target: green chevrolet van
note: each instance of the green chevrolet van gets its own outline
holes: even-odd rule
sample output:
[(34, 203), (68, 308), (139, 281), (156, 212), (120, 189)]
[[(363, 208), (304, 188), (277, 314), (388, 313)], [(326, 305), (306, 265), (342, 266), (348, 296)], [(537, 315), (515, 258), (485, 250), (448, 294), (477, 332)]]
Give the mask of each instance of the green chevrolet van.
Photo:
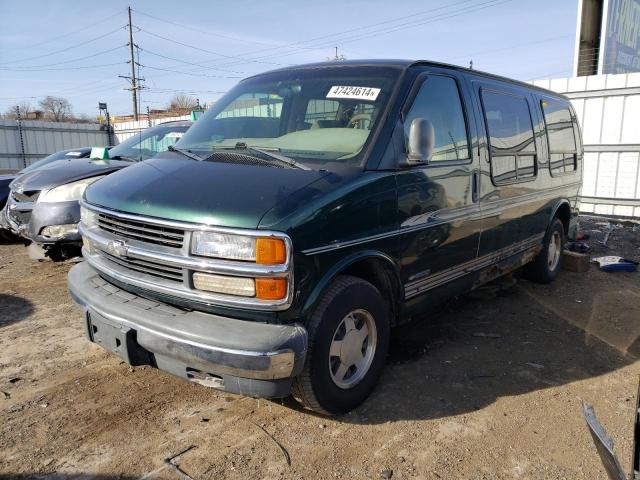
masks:
[(201, 117), (171, 150), (93, 183), (84, 193), (81, 228), (85, 261), (71, 268), (68, 279), (71, 296), (83, 309), (87, 338), (135, 365), (147, 364), (201, 384), (248, 396), (281, 397), (291, 395), (313, 411), (331, 414), (348, 411), (367, 399), (383, 369), (391, 328), (425, 313), (443, 301), (518, 268), (531, 280), (551, 283), (559, 272), (563, 241), (577, 229), (577, 201), (581, 184), (583, 150), (575, 113), (566, 97), (533, 86), (472, 70), (432, 62), (375, 60), (314, 64), (271, 71), (242, 80)]

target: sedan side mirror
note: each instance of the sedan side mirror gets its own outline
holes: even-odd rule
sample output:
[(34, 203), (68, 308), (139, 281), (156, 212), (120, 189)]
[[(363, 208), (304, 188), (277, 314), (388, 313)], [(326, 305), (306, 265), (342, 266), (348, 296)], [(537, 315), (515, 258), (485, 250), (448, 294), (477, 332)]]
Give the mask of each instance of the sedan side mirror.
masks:
[(429, 120), (422, 118), (415, 118), (411, 123), (409, 135), (408, 150), (408, 154), (407, 159), (409, 164), (415, 164), (428, 163), (431, 159), (433, 152), (435, 141), (435, 133), (433, 125)]

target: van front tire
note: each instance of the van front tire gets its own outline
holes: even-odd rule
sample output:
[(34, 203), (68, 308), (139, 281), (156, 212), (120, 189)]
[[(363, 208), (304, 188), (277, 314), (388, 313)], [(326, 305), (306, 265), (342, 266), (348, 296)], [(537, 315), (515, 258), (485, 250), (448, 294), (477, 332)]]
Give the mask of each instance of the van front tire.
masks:
[(294, 379), (292, 393), (295, 399), (305, 407), (321, 414), (330, 415), (348, 412), (359, 405), (368, 397), (380, 377), (388, 350), (390, 313), (388, 305), (378, 290), (370, 283), (357, 277), (344, 275), (338, 277), (328, 289), (311, 316), (307, 325), (309, 344), (305, 365), (300, 375)]
[(523, 273), (526, 278), (537, 283), (546, 284), (553, 282), (559, 273), (561, 266), (562, 251), (564, 247), (565, 239), (564, 225), (558, 218), (554, 218), (545, 235), (543, 242), (543, 249), (532, 262), (524, 266)]

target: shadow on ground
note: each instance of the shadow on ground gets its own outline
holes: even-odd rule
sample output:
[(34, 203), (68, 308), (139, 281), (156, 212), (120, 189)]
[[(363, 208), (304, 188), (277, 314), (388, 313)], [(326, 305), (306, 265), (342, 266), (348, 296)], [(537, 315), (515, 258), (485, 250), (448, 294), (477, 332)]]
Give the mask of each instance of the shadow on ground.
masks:
[(474, 411), (493, 403), (501, 397), (514, 396), (599, 376), (631, 364), (638, 357), (640, 328), (640, 302), (636, 298), (640, 293), (637, 277), (610, 277), (596, 270), (590, 277), (564, 272), (554, 285), (540, 286), (521, 280), (506, 289), (489, 289), (488, 295), (471, 294), (455, 300), (434, 313), (395, 330), (392, 338), (389, 357), (380, 384), (367, 402), (340, 420), (356, 423), (382, 423), (390, 421), (448, 417)]
[(33, 306), (31, 302), (24, 298), (14, 295), (0, 294), (0, 328), (16, 323), (28, 317), (33, 311)]

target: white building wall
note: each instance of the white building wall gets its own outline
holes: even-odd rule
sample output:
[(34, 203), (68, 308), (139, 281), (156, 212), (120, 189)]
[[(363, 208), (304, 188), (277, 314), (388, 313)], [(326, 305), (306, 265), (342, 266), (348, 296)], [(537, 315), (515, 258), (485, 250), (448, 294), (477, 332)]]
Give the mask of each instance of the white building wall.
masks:
[(167, 117), (152, 119), (149, 121), (145, 120), (121, 122), (117, 122), (113, 123), (114, 134), (117, 139), (116, 143), (120, 143), (130, 137), (151, 126), (155, 126), (161, 123), (172, 121), (186, 120), (190, 120), (190, 115), (182, 115), (184, 116)]
[(585, 153), (581, 211), (609, 215), (632, 217), (640, 217), (640, 73), (605, 75), (538, 80), (531, 83), (567, 95), (571, 100), (582, 128), (583, 140)]

